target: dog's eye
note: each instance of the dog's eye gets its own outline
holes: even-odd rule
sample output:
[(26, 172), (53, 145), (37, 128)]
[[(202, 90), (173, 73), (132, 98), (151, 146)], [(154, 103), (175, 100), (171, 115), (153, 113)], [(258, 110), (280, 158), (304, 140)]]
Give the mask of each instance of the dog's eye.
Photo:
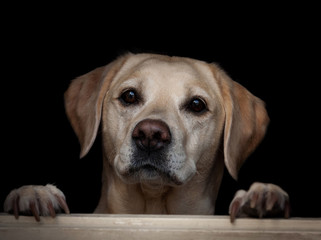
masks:
[(197, 97), (195, 98), (193, 98), (190, 102), (187, 107), (188, 109), (189, 110), (196, 113), (201, 113), (205, 111), (206, 111), (207, 107), (207, 106), (204, 100), (201, 99)]
[(120, 99), (121, 102), (126, 105), (134, 104), (138, 102), (139, 98), (138, 99), (138, 94), (133, 90), (128, 90), (123, 93), (122, 94), (119, 99)]

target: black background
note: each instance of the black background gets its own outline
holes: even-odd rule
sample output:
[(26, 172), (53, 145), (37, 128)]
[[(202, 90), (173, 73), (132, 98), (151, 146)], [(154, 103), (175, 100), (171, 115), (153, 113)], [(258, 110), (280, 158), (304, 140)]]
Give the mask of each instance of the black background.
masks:
[(275, 5), (221, 6), (214, 4), (207, 6), (162, 6), (158, 2), (150, 6), (109, 6), (87, 5), (79, 6), (27, 5), (5, 6), (2, 10), (1, 29), (1, 148), (0, 203), (11, 190), (22, 185), (52, 183), (64, 190), (72, 213), (91, 213), (96, 206), (100, 195), (101, 169), (101, 142), (99, 136), (88, 156), (79, 160), (79, 145), (64, 112), (63, 94), (72, 79), (97, 67), (107, 64), (119, 55), (128, 51), (137, 52), (149, 52), (190, 57), (217, 63), (234, 79), (266, 102), (271, 122), (265, 139), (241, 169), (237, 183), (226, 173), (224, 177), (217, 204), (217, 214), (227, 214), (229, 204), (236, 190), (242, 188), (247, 189), (253, 181), (271, 182), (279, 185), (289, 193), (292, 205), (292, 215), (298, 217), (321, 217), (319, 150), (320, 140), (319, 114), (320, 58), (318, 34), (320, 26), (315, 6), (290, 5), (286, 6)]

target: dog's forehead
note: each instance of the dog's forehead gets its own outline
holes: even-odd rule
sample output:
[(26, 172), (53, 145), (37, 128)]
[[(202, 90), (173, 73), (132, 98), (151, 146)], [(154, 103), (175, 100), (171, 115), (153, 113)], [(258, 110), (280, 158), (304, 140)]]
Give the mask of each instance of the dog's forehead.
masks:
[(137, 71), (142, 73), (143, 74), (156, 74), (164, 78), (179, 77), (181, 74), (185, 77), (190, 76), (194, 78), (198, 77), (199, 74), (195, 67), (190, 63), (181, 59), (177, 59), (177, 57), (175, 60), (170, 58), (161, 59), (157, 58), (150, 58), (152, 59), (147, 59), (147, 60), (140, 63), (136, 68)]
[(205, 90), (212, 89), (215, 84), (213, 80), (213, 76), (209, 68), (207, 63), (201, 61), (188, 58), (178, 57), (174, 57), (159, 55), (150, 55), (143, 54), (139, 55), (135, 55), (130, 58), (121, 70), (117, 81), (124, 82), (133, 79), (138, 79), (144, 82), (145, 85), (152, 84), (152, 87), (164, 88), (173, 87), (177, 90), (181, 88), (185, 89), (189, 87), (194, 86)]

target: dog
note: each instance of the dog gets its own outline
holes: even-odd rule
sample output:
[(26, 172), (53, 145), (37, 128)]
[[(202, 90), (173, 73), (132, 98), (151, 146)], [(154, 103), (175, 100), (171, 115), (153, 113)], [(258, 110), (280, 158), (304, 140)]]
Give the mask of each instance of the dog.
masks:
[[(247, 89), (231, 79), (218, 65), (189, 58), (176, 57), (154, 54), (136, 54), (128, 53), (118, 58), (106, 66), (98, 68), (73, 80), (65, 94), (65, 106), (67, 115), (81, 145), (80, 157), (84, 157), (90, 150), (95, 140), (100, 124), (102, 132), (103, 154), (103, 169), (101, 197), (94, 213), (131, 214), (214, 214), (216, 200), (225, 167), (233, 178), (237, 179), (239, 170), (247, 157), (253, 152), (265, 135), (269, 121), (264, 102), (250, 93)], [(248, 191), (239, 190), (230, 204), (229, 212), (232, 223), (236, 217), (246, 216), (260, 217), (282, 215), (288, 219), (290, 211), (288, 194), (277, 185), (255, 182)], [(54, 217), (61, 208), (68, 214), (69, 210), (64, 194), (56, 187), (49, 184), (45, 186), (24, 186), (10, 192), (5, 201), (4, 210), (13, 214), (18, 218), (19, 214), (32, 214), (39, 222), (41, 215)]]

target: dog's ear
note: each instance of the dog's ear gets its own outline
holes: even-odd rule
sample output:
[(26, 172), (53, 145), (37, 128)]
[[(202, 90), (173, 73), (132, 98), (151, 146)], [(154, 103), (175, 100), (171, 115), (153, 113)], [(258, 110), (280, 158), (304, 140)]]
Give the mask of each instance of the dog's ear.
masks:
[(238, 172), (245, 160), (254, 150), (264, 137), (269, 121), (269, 119), (264, 102), (250, 93), (249, 91), (239, 84), (231, 79), (227, 74), (216, 65), (212, 64), (211, 68), (220, 90), (222, 103), (225, 113), (224, 142), (224, 158), (225, 164), (229, 172), (234, 179), (237, 179)]
[(130, 53), (121, 57), (107, 65), (96, 69), (73, 80), (65, 93), (65, 109), (70, 122), (79, 140), (81, 147), (80, 158), (87, 154), (95, 140), (101, 119), (102, 105), (104, 97), (109, 88), (110, 84), (118, 71), (130, 55)]

